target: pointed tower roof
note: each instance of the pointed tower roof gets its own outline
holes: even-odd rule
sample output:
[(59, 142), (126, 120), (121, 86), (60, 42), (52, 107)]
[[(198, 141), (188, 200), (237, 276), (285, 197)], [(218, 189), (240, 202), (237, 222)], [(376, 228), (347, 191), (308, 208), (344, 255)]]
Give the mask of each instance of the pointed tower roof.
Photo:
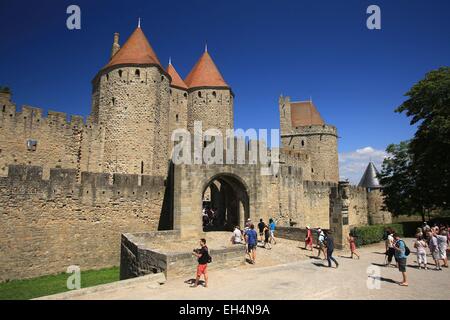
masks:
[(325, 123), (320, 114), (311, 100), (309, 101), (291, 102), (291, 121), (293, 127), (305, 126), (318, 125), (324, 125)]
[(157, 65), (162, 68), (161, 64), (154, 51), (142, 30), (139, 25), (138, 26), (125, 43), (121, 48), (111, 59), (104, 69), (115, 65), (128, 64), (153, 64)]
[(176, 87), (187, 91), (188, 87), (182, 79), (172, 64), (170, 60), (167, 68), (167, 72), (170, 76), (172, 79), (171, 86)]
[(213, 61), (206, 48), (203, 54), (197, 62), (185, 80), (186, 85), (190, 88), (203, 87), (224, 87), (229, 88), (228, 84), (226, 83), (218, 69)]
[(369, 162), (369, 163), (358, 185), (359, 187), (370, 188), (381, 188), (381, 186), (377, 177), (378, 172), (373, 162)]

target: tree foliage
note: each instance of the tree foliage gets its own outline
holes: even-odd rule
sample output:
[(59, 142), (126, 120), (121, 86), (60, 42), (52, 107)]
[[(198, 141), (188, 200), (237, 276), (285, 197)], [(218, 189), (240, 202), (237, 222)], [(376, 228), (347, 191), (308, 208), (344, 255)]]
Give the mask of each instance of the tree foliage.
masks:
[(411, 125), (417, 125), (417, 130), (413, 138), (408, 142), (403, 142), (398, 145), (389, 145), (387, 151), (392, 155), (384, 161), (380, 178), (385, 187), (386, 205), (389, 210), (394, 213), (408, 209), (415, 213), (426, 210), (445, 209), (450, 208), (450, 74), (450, 67), (442, 67), (429, 73), (406, 93), (408, 99), (394, 111), (405, 114), (411, 118)]

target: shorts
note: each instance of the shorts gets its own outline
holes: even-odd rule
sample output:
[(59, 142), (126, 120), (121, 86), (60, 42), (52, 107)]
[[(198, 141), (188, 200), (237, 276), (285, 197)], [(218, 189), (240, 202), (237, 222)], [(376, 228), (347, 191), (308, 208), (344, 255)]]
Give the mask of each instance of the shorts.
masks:
[(249, 254), (252, 250), (256, 250), (256, 244), (248, 244), (248, 250)]
[(434, 260), (438, 260), (440, 259), (440, 255), (439, 250), (434, 251), (432, 252), (432, 256)]
[(262, 231), (261, 232), (260, 230), (259, 235), (261, 238), (264, 234), (264, 232)]
[(207, 272), (207, 264), (199, 264), (197, 267), (197, 275), (198, 277), (202, 275), (202, 274), (206, 274)]
[(398, 261), (398, 267), (400, 272), (406, 272), (406, 265), (407, 259), (405, 258), (399, 258)]
[(443, 250), (439, 249), (438, 253), (439, 251), (438, 257), (439, 255), (439, 259), (446, 259), (447, 257), (447, 255), (446, 250)]

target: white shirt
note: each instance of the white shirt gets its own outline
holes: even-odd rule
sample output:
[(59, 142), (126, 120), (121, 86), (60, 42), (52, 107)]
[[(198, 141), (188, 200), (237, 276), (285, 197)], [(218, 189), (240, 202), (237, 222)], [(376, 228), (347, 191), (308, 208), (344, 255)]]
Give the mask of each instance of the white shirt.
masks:
[(394, 246), (394, 239), (392, 234), (389, 234), (387, 239), (388, 243), (388, 247), (391, 248), (395, 247)]
[(240, 230), (239, 229), (235, 229), (233, 232), (234, 243), (240, 243), (242, 240), (242, 235)]

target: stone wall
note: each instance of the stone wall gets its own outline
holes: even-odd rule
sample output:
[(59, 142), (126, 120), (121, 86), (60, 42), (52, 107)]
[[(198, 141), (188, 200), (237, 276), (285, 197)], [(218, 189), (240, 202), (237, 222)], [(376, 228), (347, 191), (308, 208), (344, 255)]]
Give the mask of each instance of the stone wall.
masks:
[[(10, 97), (4, 97), (0, 103), (0, 176), (8, 176), (8, 165), (12, 164), (19, 165), (37, 165), (43, 167), (43, 176), (48, 179), (50, 172), (50, 168), (59, 167), (63, 168), (78, 169), (80, 165), (79, 152), (81, 144), (83, 127), (84, 127), (83, 118), (79, 116), (72, 116), (68, 122), (66, 113), (49, 111), (48, 116), (44, 117), (42, 109), (27, 106), (23, 106), (20, 111), (16, 111), (16, 106), (10, 101)], [(36, 145), (29, 150), (27, 143), (30, 139), (36, 141)]]
[(115, 174), (112, 178), (107, 174), (82, 173), (80, 184), (76, 178), (76, 169), (51, 169), (49, 180), (42, 180), (42, 167), (22, 166), (9, 166), (8, 177), (0, 177), (0, 230), (3, 235), (0, 240), (0, 282), (8, 279), (27, 278), (66, 271), (68, 265), (78, 265), (84, 270), (114, 266), (119, 264), (120, 240), (121, 233), (150, 231), (161, 229), (161, 218), (166, 214), (163, 202), (165, 189), (163, 176), (142, 176), (142, 183), (138, 186), (138, 175), (129, 175)]
[(212, 129), (220, 129), (224, 137), (226, 133), (226, 129), (234, 128), (234, 121), (233, 102), (234, 98), (232, 92), (228, 89), (203, 88), (190, 91), (188, 97), (188, 124), (187, 128), (192, 134), (194, 131), (194, 121), (202, 121), (203, 130)]

